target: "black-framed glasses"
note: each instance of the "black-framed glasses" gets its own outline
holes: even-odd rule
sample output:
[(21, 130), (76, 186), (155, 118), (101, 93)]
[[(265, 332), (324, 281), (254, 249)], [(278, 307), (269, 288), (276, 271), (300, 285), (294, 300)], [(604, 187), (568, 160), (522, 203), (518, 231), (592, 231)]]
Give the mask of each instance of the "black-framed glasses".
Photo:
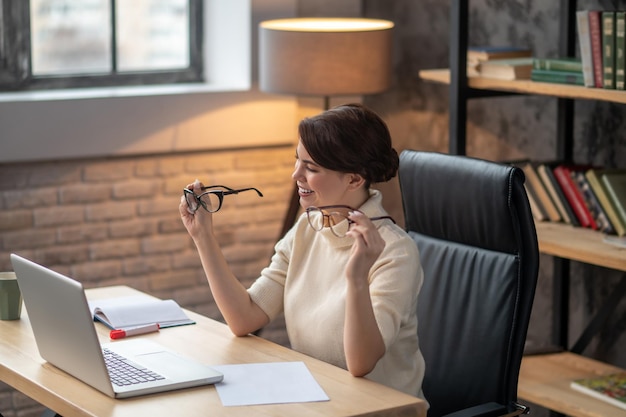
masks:
[(206, 191), (199, 194), (195, 194), (194, 191), (187, 188), (183, 189), (184, 195), (189, 209), (193, 214), (201, 207), (211, 213), (217, 212), (222, 206), (224, 196), (252, 190), (256, 192), (259, 197), (263, 197), (263, 194), (257, 189), (253, 187), (240, 189), (234, 189), (221, 185), (214, 185), (210, 186), (201, 187), (201, 191)]
[[(320, 231), (325, 227), (329, 227), (334, 235), (341, 238), (345, 237), (350, 227), (355, 222), (348, 218), (349, 212), (355, 211), (360, 212), (360, 210), (344, 205), (332, 205), (317, 207), (311, 206), (306, 209), (307, 219), (310, 226), (316, 231)], [(368, 218), (372, 221), (390, 219), (395, 225), (395, 220), (389, 216), (379, 216)]]

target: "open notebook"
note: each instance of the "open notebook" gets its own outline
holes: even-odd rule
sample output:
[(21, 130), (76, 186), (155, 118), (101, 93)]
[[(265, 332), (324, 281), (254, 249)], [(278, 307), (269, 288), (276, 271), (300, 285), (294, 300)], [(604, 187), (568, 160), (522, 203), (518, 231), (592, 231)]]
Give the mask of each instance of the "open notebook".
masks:
[[(76, 281), (12, 253), (11, 259), (24, 300), (40, 355), (50, 363), (93, 387), (112, 397), (122, 398), (215, 383), (223, 380), (223, 375), (210, 367), (175, 353), (158, 344), (145, 339), (126, 340), (100, 345), (93, 320), (82, 285)], [(143, 374), (130, 382), (121, 380), (117, 370), (107, 369), (107, 364), (127, 368), (121, 373), (130, 372)]]

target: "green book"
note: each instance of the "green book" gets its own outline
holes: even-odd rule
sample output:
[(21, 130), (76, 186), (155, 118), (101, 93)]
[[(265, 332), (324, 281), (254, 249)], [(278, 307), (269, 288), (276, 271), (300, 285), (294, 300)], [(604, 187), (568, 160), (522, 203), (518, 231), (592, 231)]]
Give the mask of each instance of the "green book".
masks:
[(582, 71), (578, 72), (560, 71), (549, 70), (533, 69), (531, 72), (531, 81), (565, 84), (584, 85), (584, 77)]
[(626, 39), (625, 35), (626, 19), (626, 12), (620, 11), (615, 13), (615, 84), (615, 88), (619, 90), (624, 90), (626, 78), (625, 75), (625, 59)]
[(615, 12), (611, 11), (602, 11), (602, 39), (603, 61), (603, 87), (606, 89), (615, 89)]
[(616, 170), (612, 171), (606, 171), (601, 174), (600, 178), (614, 207), (622, 222), (626, 225), (626, 170)]
[(581, 60), (576, 58), (533, 58), (533, 69), (546, 70), (564, 71), (571, 72), (583, 72), (583, 65)]

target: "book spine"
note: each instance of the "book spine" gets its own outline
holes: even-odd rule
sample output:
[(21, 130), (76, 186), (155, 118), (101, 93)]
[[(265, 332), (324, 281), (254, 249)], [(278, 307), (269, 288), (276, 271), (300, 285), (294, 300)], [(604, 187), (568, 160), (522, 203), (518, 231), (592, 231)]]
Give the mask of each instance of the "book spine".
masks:
[(584, 85), (584, 79), (583, 72), (577, 73), (562, 71), (545, 70), (533, 69), (531, 72), (531, 80), (539, 82), (546, 82), (563, 84)]
[(606, 89), (615, 89), (615, 12), (611, 11), (605, 11), (601, 13), (602, 19), (602, 37), (603, 59), (603, 87)]
[(596, 223), (598, 230), (608, 234), (614, 234), (615, 230), (599, 202), (586, 177), (585, 172), (581, 171), (572, 173), (574, 180), (580, 191), (586, 206)]
[(595, 222), (586, 208), (581, 196), (575, 186), (571, 177), (569, 169), (561, 165), (559, 165), (552, 170), (569, 203), (577, 217), (581, 226), (595, 229)]
[(537, 169), (538, 173), (548, 192), (552, 198), (560, 214), (563, 221), (568, 224), (576, 226), (580, 226), (572, 210), (552, 172), (552, 169), (546, 164), (541, 164)]
[(625, 59), (626, 39), (625, 35), (626, 21), (626, 12), (620, 11), (615, 13), (615, 88), (619, 90), (624, 90), (626, 78), (625, 75)]
[(588, 10), (590, 40), (592, 53), (592, 58), (594, 73), (594, 84), (596, 88), (603, 88), (603, 80), (602, 39), (600, 15), (600, 11), (596, 10)]
[(580, 53), (585, 87), (595, 87), (593, 68), (593, 64), (591, 48), (591, 40), (589, 30), (589, 18), (587, 10), (581, 10), (576, 12), (577, 24), (577, 31), (579, 42)]
[(596, 170), (590, 169), (585, 174), (590, 185), (606, 214), (613, 226), (617, 235), (622, 236), (626, 235), (626, 225), (621, 220), (613, 204), (608, 196), (604, 187)]
[(606, 191), (614, 205), (615, 210), (624, 224), (626, 224), (626, 208), (621, 202), (618, 193), (618, 191), (614, 189), (611, 183), (610, 178), (609, 180), (605, 174), (601, 175), (601, 180), (605, 187)]
[(583, 73), (583, 64), (581, 60), (564, 59), (552, 58), (533, 58), (533, 69), (544, 70), (549, 70), (569, 72), (579, 73)]

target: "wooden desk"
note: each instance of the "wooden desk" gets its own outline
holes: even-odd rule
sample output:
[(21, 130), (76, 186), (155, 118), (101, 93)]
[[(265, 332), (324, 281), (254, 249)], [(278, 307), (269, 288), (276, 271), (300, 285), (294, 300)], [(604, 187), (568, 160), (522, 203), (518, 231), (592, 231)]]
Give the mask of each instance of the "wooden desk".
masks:
[[(209, 415), (230, 416), (405, 416), (426, 417), (426, 404), (421, 400), (365, 379), (354, 377), (344, 370), (257, 337), (234, 337), (226, 325), (187, 310), (188, 316), (197, 321), (196, 325), (165, 329), (160, 332), (143, 336), (209, 365), (291, 361), (303, 361), (330, 398), (327, 402), (230, 407), (223, 407), (214, 386), (195, 388), (122, 400), (112, 399), (51, 365), (39, 356), (26, 311), (23, 309), (21, 321), (0, 321), (0, 379), (38, 402), (64, 416), (152, 416), (205, 416)], [(139, 292), (124, 286), (87, 290), (87, 297), (93, 299), (133, 295)], [(96, 324), (101, 342), (109, 342), (108, 329), (100, 324)]]

